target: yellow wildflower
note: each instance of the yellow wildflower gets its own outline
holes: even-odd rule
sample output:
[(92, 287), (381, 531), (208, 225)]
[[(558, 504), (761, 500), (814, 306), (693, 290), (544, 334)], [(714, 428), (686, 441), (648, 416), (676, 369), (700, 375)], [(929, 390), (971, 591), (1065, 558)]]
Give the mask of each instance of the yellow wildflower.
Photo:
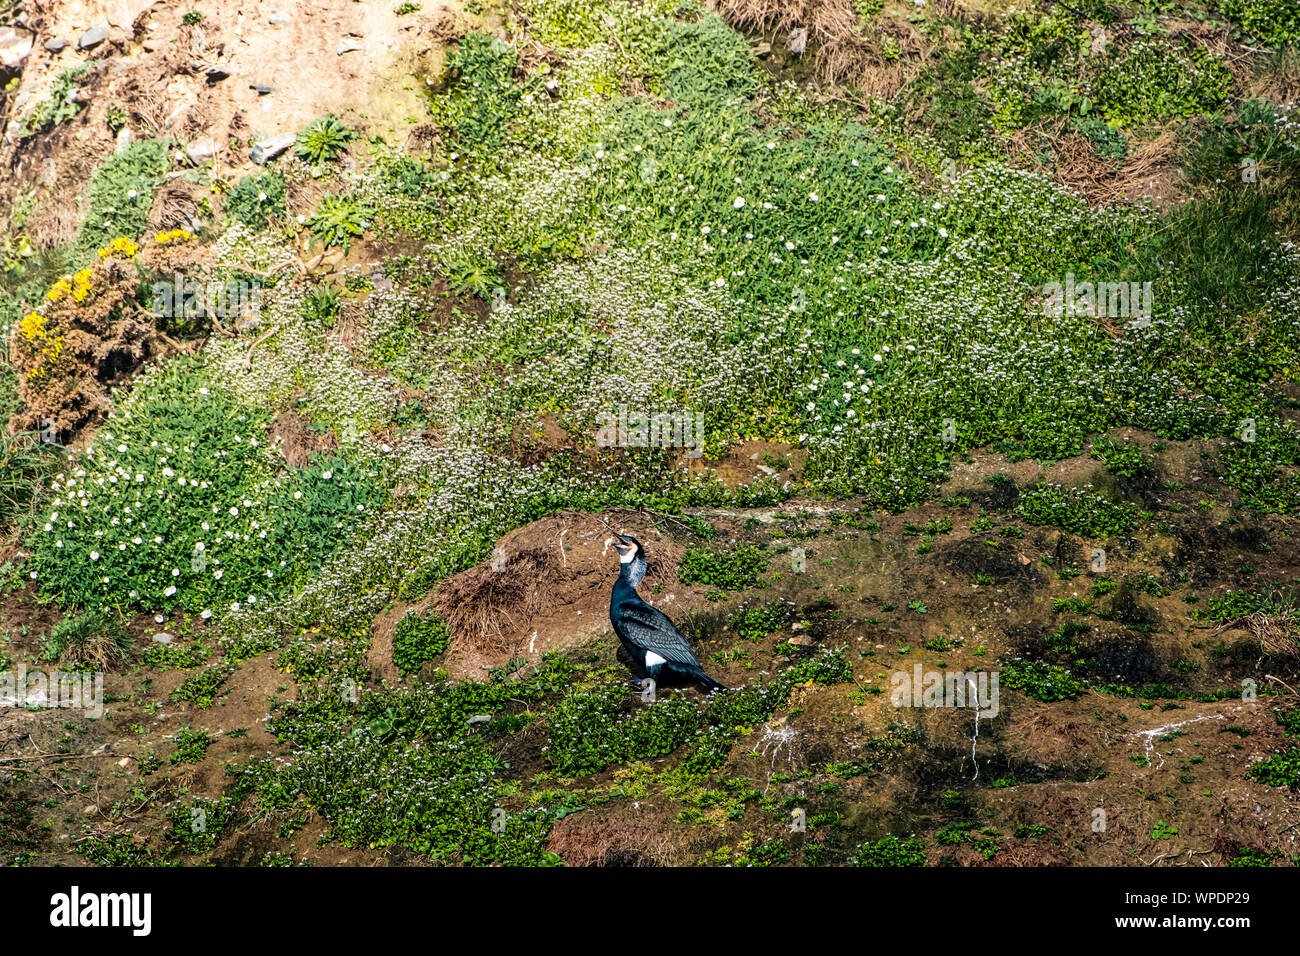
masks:
[(99, 250), (98, 254), (100, 258), (107, 258), (115, 254), (119, 255), (125, 258), (133, 258), (138, 250), (138, 245), (128, 237), (119, 236), (107, 246)]
[(176, 242), (184, 242), (194, 238), (195, 235), (183, 229), (174, 229), (174, 230), (158, 233), (155, 238), (156, 242), (160, 245), (165, 245)]

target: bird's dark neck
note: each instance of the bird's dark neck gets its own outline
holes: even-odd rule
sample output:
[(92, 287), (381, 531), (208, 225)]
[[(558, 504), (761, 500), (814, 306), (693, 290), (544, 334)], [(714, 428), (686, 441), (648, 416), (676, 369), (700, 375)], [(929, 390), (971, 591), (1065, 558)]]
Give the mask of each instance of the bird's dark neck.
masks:
[(643, 556), (638, 555), (633, 561), (621, 565), (619, 578), (615, 586), (615, 591), (625, 589), (635, 594), (635, 589), (645, 577), (647, 570), (647, 564)]

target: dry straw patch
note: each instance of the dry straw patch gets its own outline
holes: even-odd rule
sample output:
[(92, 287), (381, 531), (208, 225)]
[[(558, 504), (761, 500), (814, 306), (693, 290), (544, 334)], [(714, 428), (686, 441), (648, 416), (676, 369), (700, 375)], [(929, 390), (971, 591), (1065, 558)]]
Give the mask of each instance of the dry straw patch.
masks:
[(1265, 654), (1271, 657), (1290, 659), (1300, 658), (1300, 618), (1294, 609), (1286, 609), (1274, 614), (1261, 609), (1250, 614), (1237, 617), (1220, 625), (1216, 630), (1216, 634), (1235, 629), (1245, 630), (1256, 638)]
[[(814, 58), (814, 77), (821, 85), (852, 86), (867, 96), (889, 98), (904, 86), (930, 55), (932, 44), (904, 19), (878, 17), (865, 22), (856, 12), (850, 0), (710, 0), (709, 8), (719, 14), (732, 27), (743, 32), (785, 34), (800, 29), (807, 29), (807, 53)], [(951, 15), (956, 8), (952, 0), (937, 0), (936, 13)], [(886, 56), (887, 49), (896, 49), (897, 55)]]

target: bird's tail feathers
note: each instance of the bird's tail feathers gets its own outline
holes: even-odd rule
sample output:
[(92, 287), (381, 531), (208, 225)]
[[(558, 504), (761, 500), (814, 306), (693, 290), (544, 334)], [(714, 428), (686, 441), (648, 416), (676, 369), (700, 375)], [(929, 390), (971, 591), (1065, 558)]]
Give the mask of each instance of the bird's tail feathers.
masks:
[(727, 690), (726, 686), (710, 677), (701, 670), (697, 670), (692, 675), (701, 687), (707, 692), (712, 692), (722, 690)]

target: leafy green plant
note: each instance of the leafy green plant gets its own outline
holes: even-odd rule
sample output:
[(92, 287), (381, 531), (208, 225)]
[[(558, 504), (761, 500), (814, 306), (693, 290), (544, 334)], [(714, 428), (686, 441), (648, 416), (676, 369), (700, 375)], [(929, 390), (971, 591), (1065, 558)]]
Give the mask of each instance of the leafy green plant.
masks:
[(446, 651), (449, 641), (449, 635), (445, 621), (435, 612), (427, 612), (423, 615), (409, 612), (398, 621), (394, 631), (392, 646), (394, 664), (404, 673), (415, 673), (427, 661), (435, 658)]
[(356, 130), (333, 116), (325, 116), (314, 121), (300, 133), (295, 142), (295, 152), (304, 160), (315, 165), (322, 165), (335, 159), (357, 135)]
[(71, 96), (77, 89), (79, 79), (89, 67), (89, 62), (64, 69), (59, 73), (51, 87), (49, 97), (23, 117), (19, 129), (20, 138), (26, 139), (52, 128), (76, 115), (81, 110), (81, 103)]
[(1293, 747), (1288, 750), (1277, 753), (1250, 766), (1246, 772), (1251, 778), (1272, 787), (1286, 786), (1295, 789), (1300, 788), (1300, 747)]
[(346, 252), (350, 247), (351, 240), (363, 234), (374, 214), (373, 209), (358, 197), (327, 195), (322, 198), (315, 212), (307, 219), (306, 224), (314, 239), (326, 246), (339, 246)]
[(1167, 38), (1143, 38), (1125, 46), (1115, 55), (1100, 58), (1091, 71), (1090, 80), (1099, 105), (1107, 119), (1120, 123), (1171, 118), (1213, 111), (1222, 106), (1231, 82), (1231, 75), (1221, 59), (1206, 52), (1197, 45)]
[(1217, 7), (1224, 13), (1240, 23), (1246, 31), (1271, 46), (1277, 47), (1300, 43), (1300, 10), (1286, 0), (1216, 0)]
[(478, 32), (472, 32), (464, 37), (455, 51), (448, 57), (447, 65), (457, 79), (449, 96), (433, 101), (434, 119), (447, 129), (457, 148), (467, 150), (496, 148), (505, 138), (507, 128), (517, 109), (524, 90), (513, 80), (518, 56), (513, 48), (501, 41)]
[(1077, 698), (1086, 688), (1086, 683), (1072, 677), (1068, 671), (1059, 666), (1040, 661), (1014, 659), (1000, 663), (1000, 681), (1002, 687), (1021, 691), (1027, 695), (1046, 702)]
[(171, 764), (190, 763), (200, 763), (205, 757), (207, 752), (213, 741), (206, 730), (194, 730), (187, 724), (177, 730), (174, 740), (176, 748), (170, 759)]
[(108, 605), (201, 611), (220, 598), (252, 604), (301, 581), (325, 560), (354, 524), (380, 503), (382, 493), (369, 474), (343, 461), (316, 460), (308, 467), (281, 477), (279, 460), (265, 444), (269, 415), (248, 407), (216, 387), (197, 361), (179, 358), (139, 383), (110, 426), (102, 431), (77, 468), (53, 483), (51, 496), (31, 528), (32, 566), (43, 592), (63, 602), (97, 609)]
[(214, 800), (196, 797), (189, 803), (178, 802), (167, 813), (172, 825), (169, 835), (188, 853), (197, 854), (213, 849), (234, 819), (236, 800), (230, 796)]
[(1151, 473), (1150, 461), (1137, 444), (1129, 440), (1117, 441), (1107, 435), (1099, 438), (1093, 444), (1093, 457), (1103, 462), (1111, 473), (1122, 477), (1131, 478)]
[(859, 846), (854, 861), (854, 866), (873, 867), (923, 867), (927, 861), (923, 842), (917, 837), (913, 836), (901, 841), (897, 836), (889, 835), (877, 841), (864, 843)]
[(224, 205), (226, 212), (240, 222), (256, 230), (262, 230), (272, 218), (282, 218), (285, 214), (285, 181), (279, 173), (269, 172), (251, 174), (240, 179), (225, 197)]
[(1126, 134), (1096, 116), (1076, 117), (1072, 125), (1075, 130), (1093, 143), (1094, 151), (1097, 156), (1112, 163), (1121, 163), (1128, 156), (1128, 142)]
[(677, 568), (677, 578), (685, 584), (699, 583), (711, 585), (727, 590), (737, 591), (756, 585), (758, 573), (766, 569), (768, 562), (767, 556), (753, 545), (742, 545), (732, 551), (723, 551), (702, 547), (687, 549)]
[(309, 320), (323, 325), (330, 326), (334, 325), (340, 310), (340, 297), (336, 288), (328, 283), (322, 283), (312, 288), (306, 297), (304, 303), (304, 313)]
[(495, 289), (504, 287), (504, 282), (494, 264), (487, 260), (472, 259), (462, 255), (454, 255), (446, 258), (442, 266), (450, 287), (459, 292), (470, 294), (482, 299), (490, 299)]
[(788, 603), (776, 603), (750, 607), (742, 605), (727, 618), (727, 627), (741, 637), (753, 641), (760, 641), (769, 634), (781, 630), (792, 617), (793, 609)]
[(1065, 488), (1048, 485), (1040, 485), (1021, 491), (1015, 512), (1029, 522), (1038, 525), (1052, 525), (1074, 533), (1090, 537), (1100, 537), (1132, 531), (1144, 513), (1135, 506), (1124, 502), (1114, 502), (1087, 489)]
[(212, 707), (224, 686), (236, 669), (236, 664), (228, 659), (213, 665), (196, 674), (189, 676), (171, 694), (171, 699), (175, 702), (190, 702), (201, 708)]

